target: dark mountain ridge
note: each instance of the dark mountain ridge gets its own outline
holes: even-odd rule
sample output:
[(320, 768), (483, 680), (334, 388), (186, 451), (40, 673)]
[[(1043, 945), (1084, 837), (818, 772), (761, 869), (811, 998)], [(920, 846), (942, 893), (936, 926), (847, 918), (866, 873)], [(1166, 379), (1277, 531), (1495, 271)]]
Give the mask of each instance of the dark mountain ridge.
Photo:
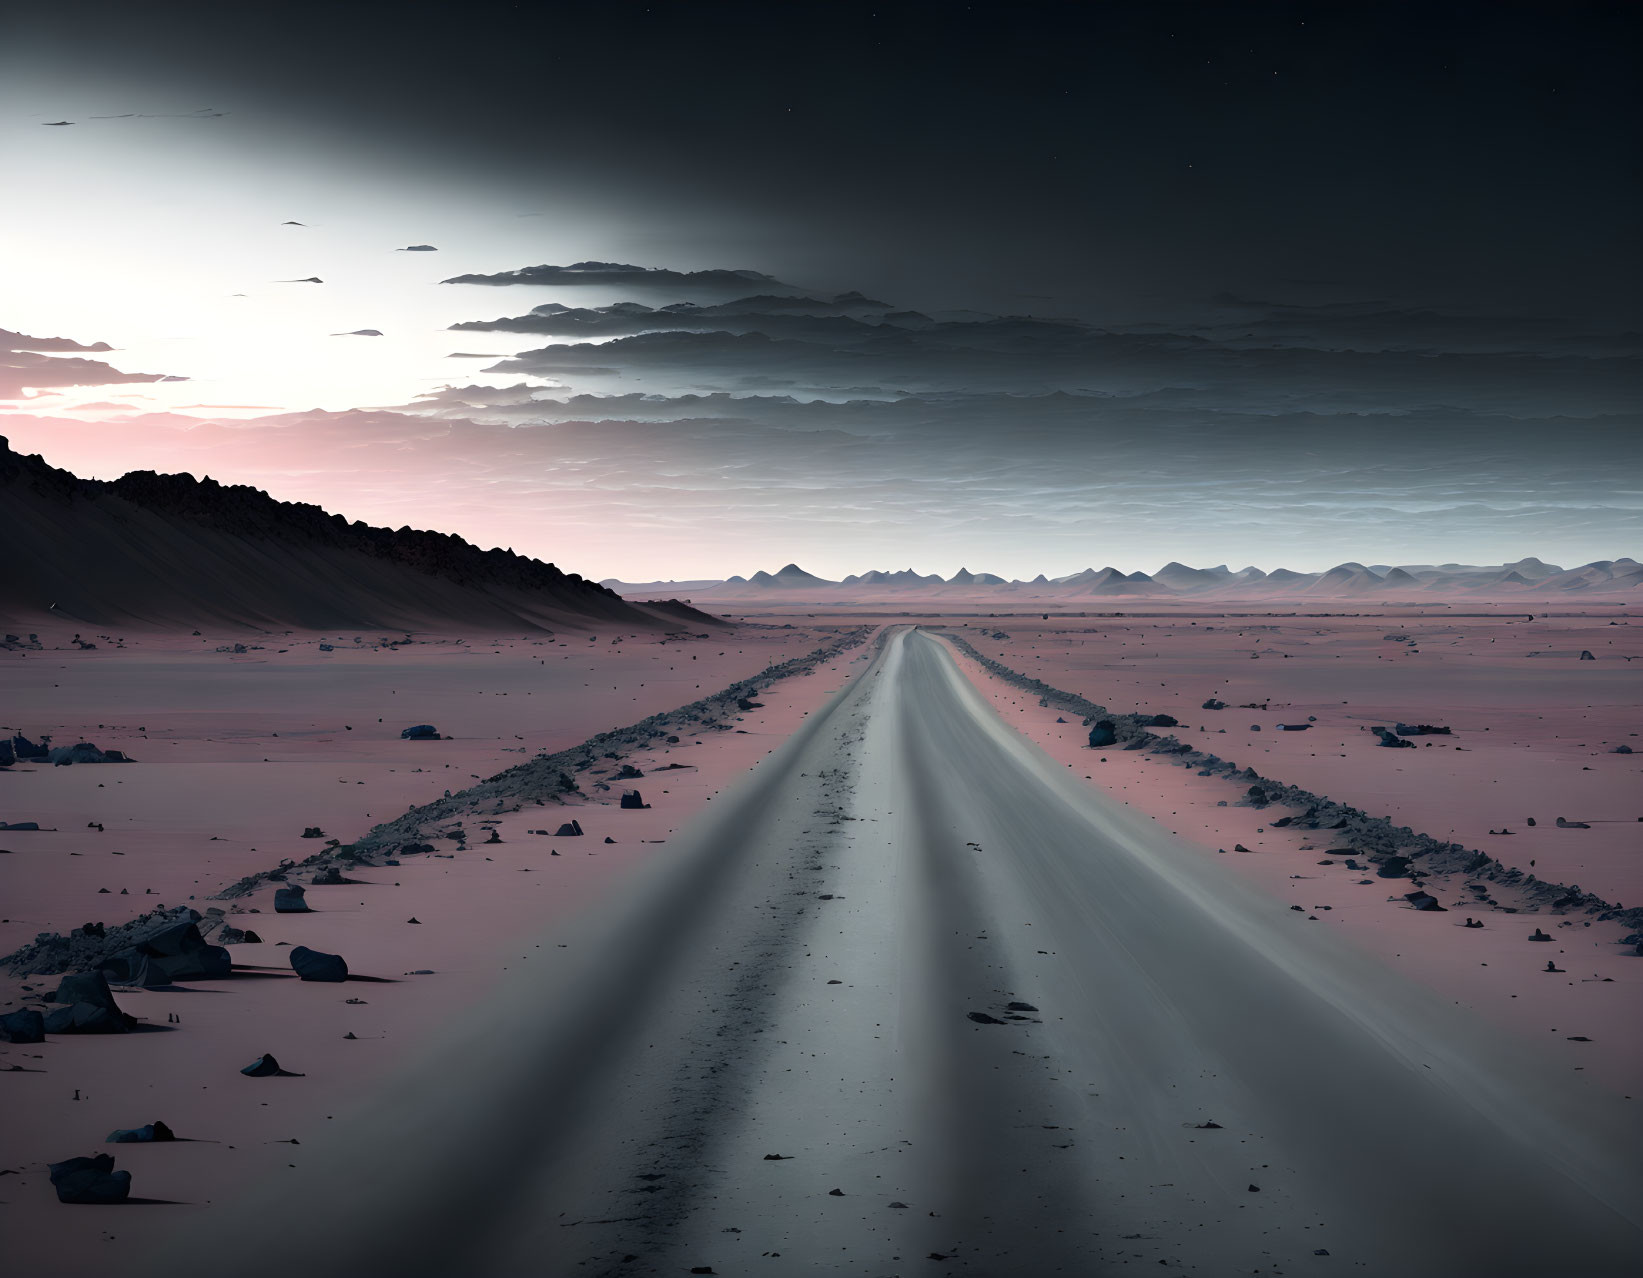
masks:
[(53, 615), (86, 622), (227, 623), (263, 628), (353, 626), (417, 629), (472, 626), (581, 627), (597, 624), (644, 630), (672, 630), (713, 624), (711, 616), (672, 602), (635, 605), (610, 589), (552, 565), (502, 549), (483, 550), (450, 533), (371, 526), (305, 503), (281, 502), (259, 489), (182, 475), (137, 471), (111, 481), (84, 479), (52, 466), (39, 456), (18, 454), (0, 436), (0, 614), (19, 621)]

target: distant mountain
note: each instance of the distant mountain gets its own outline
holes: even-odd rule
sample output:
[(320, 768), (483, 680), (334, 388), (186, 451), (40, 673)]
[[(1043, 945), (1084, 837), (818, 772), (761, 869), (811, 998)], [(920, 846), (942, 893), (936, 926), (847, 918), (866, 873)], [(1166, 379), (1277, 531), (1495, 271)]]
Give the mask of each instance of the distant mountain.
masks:
[[(849, 576), (837, 584), (816, 578), (791, 565), (777, 573), (758, 573), (750, 580), (736, 576), (717, 584), (690, 583), (692, 597), (708, 600), (759, 597), (800, 601), (813, 597), (834, 602), (907, 601), (911, 598), (998, 600), (1014, 605), (1042, 602), (1069, 605), (1101, 598), (1240, 600), (1344, 599), (1398, 602), (1452, 594), (1458, 597), (1542, 595), (1552, 597), (1576, 593), (1615, 595), (1643, 591), (1643, 566), (1633, 559), (1601, 560), (1568, 571), (1531, 556), (1512, 563), (1497, 565), (1441, 564), (1371, 565), (1350, 561), (1323, 572), (1303, 573), (1280, 567), (1267, 571), (1253, 565), (1234, 571), (1224, 564), (1199, 569), (1174, 560), (1152, 573), (1090, 568), (1051, 579), (1041, 573), (1030, 580), (1007, 581), (995, 575), (960, 569), (950, 578), (905, 569), (893, 572), (877, 570)], [(625, 590), (647, 595), (653, 587), (629, 586)]]
[(795, 564), (790, 563), (773, 574), (762, 571), (756, 572), (749, 580), (750, 585), (763, 588), (804, 589), (820, 587), (829, 587), (838, 584), (815, 576), (804, 571)]
[(951, 586), (988, 586), (1008, 584), (1004, 578), (988, 573), (974, 574), (965, 569), (961, 568), (945, 583)]
[(718, 624), (715, 618), (679, 603), (631, 603), (613, 591), (549, 564), (501, 550), (482, 550), (451, 534), (369, 526), (309, 505), (280, 502), (258, 489), (180, 475), (133, 472), (111, 482), (87, 480), (51, 466), (38, 456), (17, 454), (0, 437), (0, 618), (16, 626), (53, 617), (90, 624), (145, 624), (198, 628), (206, 625), (285, 629), (587, 628), (668, 631)]

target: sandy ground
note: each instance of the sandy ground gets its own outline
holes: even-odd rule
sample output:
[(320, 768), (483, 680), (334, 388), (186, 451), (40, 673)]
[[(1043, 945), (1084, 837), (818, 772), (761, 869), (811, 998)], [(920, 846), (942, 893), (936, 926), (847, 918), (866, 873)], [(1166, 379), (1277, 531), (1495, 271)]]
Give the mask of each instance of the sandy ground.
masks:
[[(342, 952), (367, 980), (334, 987), (247, 976), (226, 987), (126, 995), (121, 1000), (155, 1029), (120, 1040), (55, 1039), (42, 1047), (0, 1047), (0, 1066), (46, 1071), (8, 1074), (8, 1108), (25, 1116), (0, 1134), (0, 1169), (19, 1173), (0, 1181), (0, 1199), (41, 1209), (26, 1218), (21, 1254), (62, 1274), (88, 1273), (109, 1251), (109, 1238), (146, 1247), (206, 1221), (195, 1209), (207, 1201), (241, 1201), (245, 1186), (262, 1184), (256, 1204), (278, 1189), (276, 1173), (324, 1168), (335, 1155), (325, 1131), (334, 1121), (368, 1133), (370, 1099), (426, 1085), (418, 1061), (431, 1043), (459, 1036), (468, 1046), (464, 1058), (439, 1065), (458, 1080), (496, 1058), (518, 1062), (517, 1036), (553, 1054), (563, 1047), (553, 1028), (625, 1017), (619, 1002), (590, 1009), (587, 991), (606, 991), (604, 969), (560, 964), (550, 985), (539, 986), (529, 967), (562, 944), (615, 959), (634, 918), (648, 901), (665, 915), (682, 912), (725, 923), (712, 944), (658, 959), (698, 1002), (677, 1006), (658, 1023), (634, 1018), (641, 1031), (661, 1030), (666, 1069), (639, 1070), (634, 1113), (656, 1113), (658, 1079), (762, 1078), (762, 1089), (726, 1106), (727, 1122), (703, 1133), (680, 1129), (674, 1156), (702, 1169), (683, 1198), (675, 1188), (653, 1197), (674, 1205), (645, 1217), (668, 1220), (666, 1234), (646, 1235), (647, 1262), (700, 1263), (707, 1228), (744, 1231), (734, 1256), (786, 1248), (810, 1267), (754, 1266), (758, 1272), (875, 1272), (850, 1260), (819, 1261), (816, 1246), (896, 1242), (902, 1250), (884, 1253), (883, 1273), (902, 1273), (910, 1242), (962, 1260), (970, 1273), (1083, 1272), (1078, 1250), (1027, 1251), (1054, 1264), (1024, 1270), (998, 1267), (1015, 1242), (991, 1223), (961, 1230), (888, 1230), (860, 1215), (841, 1241), (837, 1215), (814, 1211), (808, 1195), (813, 1177), (863, 1171), (861, 1141), (890, 1134), (917, 1096), (882, 1082), (893, 1065), (899, 1078), (943, 1078), (944, 1039), (918, 1028), (930, 1005), (929, 953), (909, 953), (909, 938), (935, 935), (927, 921), (909, 927), (910, 897), (940, 896), (941, 882), (893, 871), (877, 859), (810, 842), (818, 823), (828, 833), (853, 830), (852, 816), (891, 825), (902, 811), (907, 759), (927, 752), (876, 747), (865, 764), (848, 756), (872, 725), (841, 714), (832, 723), (835, 750), (788, 769), (827, 785), (804, 794), (747, 780), (737, 788), (739, 820), (802, 820), (764, 833), (802, 860), (780, 872), (795, 876), (784, 890), (760, 876), (719, 896), (663, 891), (650, 878), (695, 865), (705, 841), (729, 841), (738, 828), (712, 824), (713, 795), (790, 736), (863, 661), (854, 653), (830, 670), (775, 688), (742, 723), (750, 735), (714, 734), (635, 761), (650, 774), (638, 784), (655, 807), (641, 812), (608, 810), (617, 793), (601, 794), (584, 841), (555, 841), (526, 831), (558, 824), (561, 809), (501, 819), (503, 842), (360, 874), (371, 886), (313, 889), (317, 914), (275, 917), (258, 897), (237, 903), (264, 912), (234, 921), (261, 930), (268, 945), (236, 947), (236, 961), (286, 969), (282, 940)], [(300, 858), (318, 845), (296, 837), (307, 824), (349, 839), (380, 818), (523, 760), (523, 751), (558, 748), (693, 697), (816, 645), (816, 626), (858, 621), (857, 617), (776, 615), (758, 620), (794, 623), (800, 631), (745, 629), (734, 639), (672, 644), (580, 640), (540, 647), (528, 641), (443, 643), (383, 651), (319, 650), (317, 636), (291, 637), (242, 655), (216, 653), (217, 639), (128, 636), (124, 650), (99, 637), (96, 651), (0, 652), (8, 718), (30, 735), (50, 730), (60, 743), (78, 735), (134, 754), (138, 765), (18, 769), (0, 779), (0, 820), (30, 819), (60, 827), (56, 833), (0, 834), (0, 914), (0, 943), (8, 948), (42, 930), (99, 918), (115, 921), (143, 909), (205, 892), (286, 856)], [(1594, 803), (1636, 804), (1636, 757), (1598, 753), (1629, 738), (1638, 667), (1612, 610), (1597, 618), (1565, 617), (1531, 623), (1503, 614), (1437, 627), (1431, 619), (1379, 616), (1236, 619), (1191, 615), (1091, 619), (959, 618), (960, 632), (979, 649), (1023, 672), (1120, 710), (1168, 711), (1189, 726), (1176, 734), (1194, 740), (1201, 724), (1223, 757), (1434, 834), (1449, 834), (1506, 861), (1632, 904), (1640, 854), (1629, 811), (1603, 825)], [(1505, 1070), (1528, 1137), (1560, 1141), (1541, 1121), (1562, 1122), (1566, 1099), (1589, 1118), (1591, 1104), (1620, 1106), (1601, 1121), (1625, 1126), (1643, 1057), (1643, 963), (1618, 948), (1612, 928), (1582, 928), (1579, 922), (1484, 913), (1485, 929), (1461, 930), (1465, 892), (1439, 890), (1451, 914), (1423, 915), (1388, 902), (1388, 883), (1317, 864), (1328, 850), (1325, 833), (1270, 830), (1252, 809), (1217, 805), (1237, 798), (1228, 785), (1141, 754), (1109, 753), (1107, 764), (1094, 764), (1077, 725), (1059, 724), (1035, 702), (962, 661), (953, 668), (967, 674), (1008, 725), (1044, 749), (1063, 783), (1099, 804), (1105, 835), (1134, 841), (1188, 875), (1207, 874), (1200, 898), (1223, 898), (1235, 912), (1273, 904), (1287, 921), (1277, 933), (1263, 920), (1250, 935), (1277, 937), (1300, 927), (1315, 928), (1324, 940), (1299, 942), (1354, 973), (1346, 989), (1387, 1018), (1381, 1029), (1423, 1050), (1435, 1047), (1483, 1077)], [(137, 1195), (179, 1204), (172, 1212), (91, 1213), (50, 1202), (40, 1162), (95, 1151), (104, 1129), (163, 1118), (202, 1145), (107, 1147), (138, 1176)], [(1215, 1231), (1254, 1202), (1216, 1197), (1237, 1184), (1204, 1182), (1173, 1206), (1152, 1194), (1150, 1215), (1126, 1217), (1104, 1199), (1103, 1233), (1122, 1217), (1151, 1242), (1119, 1255), (1102, 1242), (1100, 1253), (1113, 1266), (1133, 1260), (1190, 1263), (1192, 1248), (1161, 1251), (1189, 1218), (1206, 1238), (1254, 1243), (1255, 1233)], [(775, 1138), (833, 1150), (804, 1176), (803, 1204), (758, 1177), (730, 1173), (704, 1150), (750, 1152)], [(826, 942), (814, 931), (743, 934), (742, 920), (781, 902), (783, 893), (834, 890), (840, 903), (850, 899), (851, 925)], [(941, 962), (967, 973), (975, 939), (998, 935), (1004, 903), (1019, 899), (1020, 885), (982, 875), (982, 904), (973, 891), (948, 901), (976, 930)], [(761, 1054), (699, 1058), (701, 1030), (726, 1008), (759, 1008), (755, 993), (767, 986), (772, 1008), (735, 1029), (742, 1047), (772, 1041), (795, 1049), (779, 1067)], [(786, 967), (795, 943), (832, 961), (845, 990), (862, 990), (876, 1015), (871, 1023), (831, 1010), (839, 988), (795, 987)], [(1375, 749), (1364, 724), (1400, 718), (1452, 725), (1457, 735), (1418, 752)], [(1033, 1079), (1012, 1075), (1018, 1087), (1000, 1101), (966, 1083), (951, 1093), (963, 1102), (932, 1121), (953, 1131), (968, 1131), (976, 1106), (1007, 1102), (1016, 1114), (1035, 1107)], [(607, 1180), (583, 1185), (567, 1220), (604, 1221), (606, 1209), (634, 1202)], [(626, 1138), (614, 1127), (581, 1163), (616, 1174), (650, 1134)], [(244, 1080), (234, 1071), (262, 1051), (273, 1051), (302, 1079)], [(739, 965), (750, 985), (720, 986), (691, 966), (734, 951), (722, 967)], [(432, 743), (400, 742), (398, 728), (429, 721), (456, 739)], [(1111, 963), (1113, 953), (1083, 954), (1076, 920), (1063, 919), (1070, 937), (1046, 950)], [(593, 1258), (595, 1242), (536, 1240), (537, 1251)], [(909, 1204), (941, 1179), (926, 1160), (926, 1179), (894, 1182)], [(442, 1105), (421, 1091), (408, 1126), (413, 1135)], [(1486, 795), (1498, 783), (1525, 812), (1499, 815)], [(1208, 1094), (1217, 1115), (1239, 1112), (1237, 1089)], [(819, 1137), (808, 1114), (814, 1109), (837, 1116), (836, 1137)], [(1317, 1264), (1293, 1232), (1284, 1245), (1292, 1265)], [(806, 1080), (797, 1092), (771, 1085), (766, 1075), (798, 1072)], [(486, 1181), (532, 1179), (510, 1164), (486, 1171)], [(1250, 1268), (1268, 1271), (1281, 1247), (1250, 1252)], [(1313, 715), (1314, 728), (1291, 736), (1271, 727)], [(1591, 820), (1591, 830), (1555, 830), (1555, 815)], [(918, 845), (919, 829), (898, 825), (891, 846)], [(129, 907), (97, 894), (98, 886), (130, 888)], [(1526, 942), (1536, 921), (1555, 933), (1553, 946)], [(1142, 1008), (1128, 1028), (1147, 1035), (1157, 1009)], [(1518, 1202), (1519, 1189), (1485, 1176), (1504, 1203)], [(1475, 838), (1469, 831), (1505, 823), (1517, 835)], [(1102, 914), (1081, 924), (1104, 933), (1125, 924)], [(927, 1124), (910, 1135), (922, 1149), (941, 1147)], [(1405, 1023), (1390, 1008), (1401, 999), (1424, 1010)], [(746, 1222), (769, 1217), (787, 1233), (756, 1232)], [(657, 774), (657, 765), (682, 759), (700, 769)], [(1000, 1129), (993, 1136), (1014, 1159), (1018, 1137)], [(1210, 694), (1234, 707), (1215, 713), (1196, 708)], [(1007, 1071), (1021, 1063), (1007, 1052), (983, 1067)], [(514, 1152), (533, 1167), (544, 1152), (540, 1143)], [(1068, 999), (1091, 997), (1081, 977), (1062, 991)], [(1053, 1155), (1022, 1144), (1023, 1167)], [(840, 1109), (840, 1087), (862, 1099), (860, 1109)], [(993, 992), (1026, 988), (1013, 969)], [(1007, 824), (986, 836), (989, 847), (1014, 837)], [(1292, 1147), (1291, 1169), (1303, 1168), (1313, 1155)], [(1200, 1272), (1215, 1271), (1221, 1252), (1201, 1255)], [(673, 833), (692, 812), (701, 813), (682, 841)], [(801, 732), (788, 751), (800, 754), (816, 745)], [(1137, 1113), (1127, 1130), (1145, 1133), (1153, 1120)], [(1055, 901), (1035, 897), (1029, 909), (1055, 913)], [(1205, 925), (1197, 914), (1179, 922), (1189, 934)], [(1157, 1151), (1153, 1136), (1123, 1158)], [(883, 898), (895, 908), (876, 911), (861, 904)], [(1575, 1120), (1576, 1145), (1594, 1125)], [(1525, 1078), (1543, 1095), (1525, 1104)], [(1065, 1200), (1060, 1191), (1042, 1190), (1041, 1203)], [(965, 1213), (956, 1184), (947, 1206)], [(730, 1211), (702, 1209), (714, 1194)], [(1241, 701), (1265, 703), (1267, 711), (1238, 709)], [(631, 976), (647, 991), (655, 972)], [(1548, 956), (1567, 972), (1542, 973)], [(1579, 648), (1591, 649), (1598, 661), (1578, 662)], [(651, 917), (658, 945), (670, 934)], [(1395, 1072), (1374, 1085), (1404, 1086)], [(978, 799), (971, 818), (985, 821), (985, 804)], [(1014, 1209), (1029, 1216), (1039, 1208), (1023, 1200)], [(885, 1041), (909, 1055), (882, 1056)], [(1012, 950), (1013, 963), (1042, 957)], [(25, 792), (34, 798), (24, 811), (14, 799)], [(1533, 831), (1520, 822), (1526, 814), (1540, 817)], [(1237, 842), (1256, 851), (1248, 855), (1229, 852)], [(559, 1009), (545, 1023), (537, 1007)], [(1286, 1211), (1308, 1200), (1288, 1196)], [(1127, 1065), (1145, 1066), (1136, 1049)], [(812, 885), (812, 864), (826, 870)], [(1562, 1272), (1609, 1272), (1592, 1266)], [(400, 712), (408, 696), (418, 711)], [(866, 816), (849, 804), (873, 805)], [(1140, 973), (1118, 984), (1152, 979)]]
[(237, 1262), (245, 1275), (395, 1273), (873, 1274), (1090, 1275), (1132, 1264), (1215, 1273), (1356, 1271), (1439, 1276), (1630, 1273), (1640, 1240), (1637, 1111), (1539, 1046), (1511, 1041), (1107, 796), (1013, 730), (930, 637), (903, 632), (835, 698), (679, 837), (618, 900), (546, 931), (543, 951), (454, 1023), (449, 1041), (301, 1150), (302, 1177), (271, 1178), (253, 1197), (200, 1217), (181, 1245), (215, 1252), (267, 1220), (301, 1220)]
[[(119, 922), (137, 912), (206, 895), (244, 875), (311, 854), (321, 844), (300, 838), (310, 825), (346, 842), (379, 821), (515, 764), (681, 704), (818, 645), (818, 631), (748, 628), (730, 636), (667, 642), (648, 636), (427, 636), (398, 649), (375, 647), (376, 634), (260, 638), (127, 633), (123, 649), (108, 637), (87, 636), (95, 650), (73, 648), (69, 631), (40, 634), (48, 651), (0, 651), (0, 732), (120, 749), (136, 764), (60, 767), (20, 764), (0, 772), (0, 822), (37, 821), (43, 832), (0, 832), (0, 953), (9, 952), (38, 933), (96, 921)], [(448, 740), (402, 741), (403, 727), (432, 723)], [(243, 655), (216, 651), (236, 643), (257, 645)]]
[[(1168, 712), (1187, 726), (1175, 735), (1263, 774), (1355, 806), (1438, 838), (1452, 838), (1550, 881), (1573, 884), (1625, 905), (1643, 904), (1643, 649), (1643, 615), (1547, 616), (1500, 612), (1468, 618), (1317, 616), (1225, 619), (1184, 615), (1055, 623), (1022, 619), (963, 631), (978, 651), (1012, 668), (1121, 712)], [(1400, 721), (1450, 727), (1453, 735), (1417, 737), (1418, 750), (1383, 750), (1368, 728)], [(1591, 824), (1588, 830), (1557, 829), (1557, 816)], [(1199, 708), (1211, 696), (1228, 704), (1221, 712)], [(1275, 731), (1288, 723), (1311, 723), (1304, 733)], [(1623, 744), (1638, 753), (1613, 754)]]
[[(135, 1176), (135, 1196), (187, 1212), (292, 1161), (312, 1129), (374, 1089), (407, 1052), (438, 1038), (448, 1018), (486, 992), (509, 965), (536, 957), (539, 928), (615, 893), (626, 875), (660, 855), (679, 822), (788, 736), (840, 681), (850, 661), (772, 687), (734, 732), (704, 733), (632, 763), (683, 765), (640, 781), (649, 810), (619, 810), (620, 787), (497, 822), (502, 841), (358, 873), (359, 886), (310, 889), (313, 914), (273, 914), (269, 890), (228, 903), (207, 899), (218, 886), (319, 846), (299, 837), (306, 823), (351, 838), (385, 815), (516, 763), (514, 734), (550, 750), (683, 702), (818, 645), (817, 632), (747, 630), (728, 640), (583, 644), (558, 660), (530, 640), (496, 644), (451, 640), (393, 652), (317, 653), (317, 640), (285, 640), (267, 661), (193, 652), (198, 642), (143, 636), (88, 652), (0, 653), (10, 706), (33, 710), (18, 726), (67, 740), (102, 723), (91, 739), (132, 753), (138, 764), (15, 768), (0, 777), (12, 819), (36, 819), (59, 832), (0, 834), (7, 945), (93, 918), (114, 922), (174, 901), (249, 911), (233, 921), (258, 932), (264, 943), (232, 946), (237, 976), (159, 991), (119, 991), (119, 1003), (145, 1023), (130, 1037), (52, 1037), (43, 1045), (0, 1044), (6, 1120), (0, 1134), (0, 1212), (9, 1255), (45, 1274), (100, 1273), (114, 1241), (147, 1247), (177, 1228), (173, 1211), (103, 1213), (56, 1203), (42, 1164), (107, 1149)], [(287, 944), (343, 954), (356, 978), (339, 987), (291, 980)], [(455, 740), (403, 743), (387, 713), (404, 696)], [(164, 1119), (189, 1144), (103, 1146), (108, 1130)], [(236, 1072), (264, 1051), (304, 1078), (258, 1080)], [(59, 979), (0, 977), (0, 1011)], [(588, 833), (570, 841), (530, 834), (576, 815)], [(129, 898), (96, 895), (101, 883), (133, 885)], [(88, 814), (103, 820), (104, 832), (83, 828)]]

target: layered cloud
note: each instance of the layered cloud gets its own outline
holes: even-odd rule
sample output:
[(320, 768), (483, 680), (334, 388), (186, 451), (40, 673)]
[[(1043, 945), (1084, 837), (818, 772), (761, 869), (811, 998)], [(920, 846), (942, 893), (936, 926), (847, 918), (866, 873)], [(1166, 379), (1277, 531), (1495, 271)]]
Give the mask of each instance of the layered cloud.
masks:
[(765, 294), (708, 304), (686, 301), (656, 306), (628, 299), (596, 308), (544, 303), (523, 314), (457, 323), (456, 330), (520, 334), (563, 339), (522, 351), (485, 369), (488, 374), (539, 376), (611, 393), (634, 383), (669, 394), (782, 390), (805, 397), (989, 394), (1173, 395), (1181, 406), (1278, 412), (1300, 409), (1363, 412), (1456, 406), (1511, 415), (1578, 415), (1624, 411), (1643, 396), (1636, 334), (1585, 334), (1557, 321), (1390, 310), (1376, 305), (1304, 307), (1218, 298), (1221, 314), (1195, 325), (1108, 328), (1069, 318), (898, 310), (855, 293), (825, 298)]
[(24, 399), (32, 392), (66, 388), (154, 382), (183, 379), (163, 374), (123, 372), (106, 363), (66, 352), (107, 352), (112, 349), (107, 343), (83, 344), (72, 339), (57, 337), (39, 338), (0, 328), (0, 399)]
[(565, 286), (615, 286), (624, 288), (695, 287), (744, 289), (750, 286), (788, 287), (772, 277), (752, 270), (711, 269), (683, 272), (666, 268), (648, 268), (630, 264), (595, 261), (582, 261), (563, 266), (545, 264), (492, 274), (463, 274), (441, 281), (450, 284)]

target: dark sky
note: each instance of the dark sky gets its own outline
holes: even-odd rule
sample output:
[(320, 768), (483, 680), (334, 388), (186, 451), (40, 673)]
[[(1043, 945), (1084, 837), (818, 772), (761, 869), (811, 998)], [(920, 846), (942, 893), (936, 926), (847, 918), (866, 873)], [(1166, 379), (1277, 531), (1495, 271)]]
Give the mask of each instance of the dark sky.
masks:
[(794, 273), (848, 263), (854, 281), (941, 304), (999, 308), (1039, 294), (1107, 320), (1150, 318), (1226, 289), (1304, 301), (1331, 295), (1495, 307), (1631, 323), (1640, 259), (1637, 48), (1642, 7), (1634, 4), (821, 4), (496, 4), (79, 4), (21, 19), (19, 46), (56, 51), (113, 76), (177, 77), (279, 106), (320, 151), (357, 140), (426, 167), (432, 180), (478, 179), (529, 198), (572, 177), (643, 199), (705, 208), (739, 226), (781, 225), (781, 259), (728, 263)]
[[(451, 447), (524, 502), (574, 486), (580, 528), (600, 518), (586, 499), (590, 466), (614, 520), (644, 533), (594, 572), (683, 576), (752, 570), (733, 556), (755, 536), (776, 556), (842, 575), (911, 555), (926, 570), (1071, 571), (1097, 559), (1263, 557), (1381, 560), (1620, 554), (1639, 531), (1639, 292), (1643, 215), (1638, 4), (496, 4), (84, 4), (10, 15), (0, 50), (0, 96), (19, 186), (0, 228), (42, 243), (0, 326), (118, 345), (113, 367), (184, 376), (201, 406), (384, 407), (484, 425)], [(745, 268), (771, 278), (723, 289), (700, 275), (550, 283), (505, 272), (587, 259), (689, 272)], [(299, 446), (320, 460), (300, 472), (338, 502), (356, 500), (323, 462), (330, 426)], [(544, 554), (568, 524), (533, 534), (522, 513), (506, 536)], [(494, 511), (495, 486), (451, 498), (452, 510)], [(848, 289), (888, 304), (850, 311), (826, 300)], [(51, 355), (19, 354), (21, 395)], [(601, 308), (738, 303), (719, 313)], [(385, 257), (387, 248), (432, 239), (438, 255)], [(154, 406), (184, 408), (179, 391), (148, 387)], [(822, 298), (806, 313), (756, 294)], [(85, 390), (127, 412), (138, 393)], [(267, 280), (326, 278), (306, 294)], [(430, 491), (406, 480), (397, 498), (414, 505)], [(339, 347), (332, 333), (386, 332)], [(504, 534), (477, 514), (473, 536)], [(640, 391), (657, 401), (592, 401)]]

